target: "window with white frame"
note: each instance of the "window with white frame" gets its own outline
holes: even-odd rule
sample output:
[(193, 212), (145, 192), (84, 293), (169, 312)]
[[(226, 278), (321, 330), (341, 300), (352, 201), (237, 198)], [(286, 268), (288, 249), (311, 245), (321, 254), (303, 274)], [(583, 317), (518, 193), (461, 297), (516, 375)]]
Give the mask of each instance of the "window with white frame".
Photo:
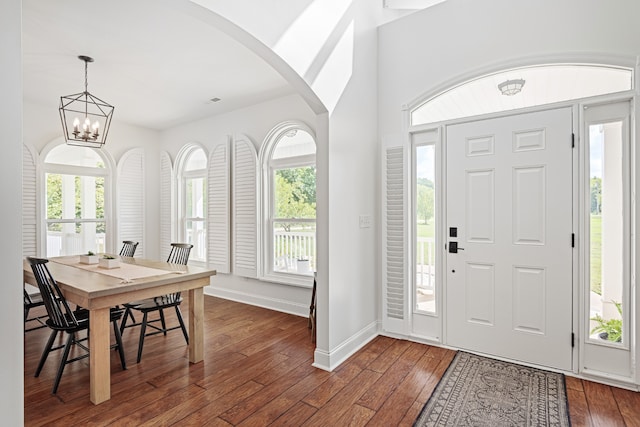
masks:
[(586, 207), (588, 254), (588, 322), (589, 342), (593, 343), (627, 347), (629, 338), (629, 302), (631, 291), (631, 178), (632, 165), (630, 161), (630, 106), (628, 101), (588, 107), (584, 113), (585, 129), (588, 154), (585, 180), (588, 187), (588, 195)]
[(94, 252), (106, 252), (109, 240), (108, 222), (110, 209), (109, 185), (111, 173), (104, 158), (94, 149), (58, 145), (46, 154), (43, 165), (44, 179), (44, 190), (46, 205), (45, 213), (46, 233), (45, 256), (49, 257)]
[(306, 283), (305, 276), (312, 276), (316, 268), (316, 191), (315, 140), (308, 129), (292, 124), (280, 128), (267, 143), (267, 150), (263, 150), (264, 184), (265, 200), (267, 217), (265, 223), (263, 252), (264, 256), (265, 275), (289, 283)]
[(193, 244), (193, 248), (190, 255), (190, 260), (204, 262), (206, 261), (206, 250), (207, 246), (206, 231), (207, 175), (207, 155), (201, 147), (195, 145), (191, 145), (184, 148), (179, 157), (179, 209), (180, 227), (178, 235), (181, 242)]
[(505, 70), (475, 78), (450, 88), (428, 99), (410, 111), (411, 125), (427, 124), (496, 112), (536, 106), (618, 92), (628, 91), (634, 88), (633, 69), (603, 64), (568, 64), (541, 64)]
[(413, 264), (415, 281), (414, 292), (414, 310), (421, 312), (436, 313), (436, 294), (437, 290), (436, 283), (439, 279), (436, 274), (437, 247), (436, 243), (437, 237), (436, 221), (440, 219), (437, 216), (436, 193), (437, 189), (436, 162), (436, 141), (423, 137), (418, 137), (419, 141), (414, 141), (413, 154), (414, 169), (413, 190), (414, 252), (415, 260)]

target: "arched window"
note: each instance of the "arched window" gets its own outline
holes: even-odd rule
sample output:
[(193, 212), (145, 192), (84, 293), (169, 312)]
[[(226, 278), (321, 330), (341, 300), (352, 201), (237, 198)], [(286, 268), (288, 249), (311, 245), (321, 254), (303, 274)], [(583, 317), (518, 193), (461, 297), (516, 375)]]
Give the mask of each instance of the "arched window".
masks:
[(44, 187), (46, 237), (45, 252), (46, 257), (87, 253), (88, 251), (105, 252), (112, 248), (111, 206), (110, 187), (112, 168), (110, 162), (103, 154), (94, 149), (57, 145), (44, 156), (43, 170), (44, 174)]
[(179, 240), (194, 245), (190, 255), (190, 260), (195, 261), (205, 262), (207, 245), (206, 228), (207, 178), (207, 156), (203, 148), (194, 144), (190, 144), (182, 149), (178, 156), (177, 162), (178, 170), (178, 209), (179, 227), (177, 235)]
[(410, 114), (411, 126), (485, 114), (554, 103), (625, 91), (633, 89), (633, 69), (597, 64), (544, 64), (505, 70), (470, 80), (439, 93), (412, 109)]
[(274, 280), (295, 284), (308, 284), (307, 276), (312, 276), (316, 268), (316, 190), (315, 141), (311, 130), (301, 123), (287, 122), (276, 127), (271, 133), (261, 151), (260, 157), (263, 170), (263, 211), (265, 215), (263, 231), (263, 275)]

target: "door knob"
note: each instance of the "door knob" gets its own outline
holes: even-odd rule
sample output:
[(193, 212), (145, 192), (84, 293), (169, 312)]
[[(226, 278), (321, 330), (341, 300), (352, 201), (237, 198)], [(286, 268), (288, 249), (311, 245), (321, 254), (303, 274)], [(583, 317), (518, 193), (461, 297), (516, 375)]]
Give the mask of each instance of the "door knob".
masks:
[(448, 252), (451, 253), (458, 253), (459, 250), (463, 250), (465, 249), (458, 246), (458, 242), (449, 242)]

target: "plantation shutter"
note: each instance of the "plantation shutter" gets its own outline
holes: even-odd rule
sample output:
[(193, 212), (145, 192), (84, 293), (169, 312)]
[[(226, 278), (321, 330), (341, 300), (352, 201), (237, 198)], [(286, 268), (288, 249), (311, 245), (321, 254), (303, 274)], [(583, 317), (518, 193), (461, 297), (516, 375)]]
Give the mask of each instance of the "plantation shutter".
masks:
[(172, 206), (173, 184), (173, 173), (171, 159), (168, 153), (162, 151), (160, 162), (160, 231), (160, 255), (161, 259), (167, 259), (168, 257), (173, 236), (172, 225)]
[(208, 205), (207, 209), (208, 221), (207, 227), (208, 241), (208, 262), (210, 267), (215, 269), (220, 273), (230, 273), (230, 174), (230, 144), (228, 140), (223, 143), (215, 145), (210, 154), (208, 164)]
[(37, 256), (37, 199), (36, 195), (37, 187), (36, 183), (37, 179), (36, 164), (37, 154), (28, 147), (23, 144), (23, 161), (22, 184), (22, 234), (23, 256)]
[(140, 148), (136, 148), (126, 152), (121, 159), (118, 165), (118, 183), (117, 187), (118, 197), (118, 251), (123, 240), (128, 240), (139, 242), (134, 256), (144, 256), (145, 253), (144, 246), (145, 191), (144, 178), (144, 150)]
[(383, 327), (384, 331), (406, 334), (409, 329), (409, 323), (407, 305), (408, 276), (407, 271), (407, 214), (407, 151), (403, 146), (396, 143), (387, 143), (383, 142), (382, 166), (383, 174), (382, 196), (383, 204), (382, 220), (383, 234), (382, 276), (383, 280)]
[(233, 174), (232, 181), (233, 213), (232, 227), (233, 231), (233, 270), (236, 275), (256, 278), (258, 273), (257, 262), (257, 157), (255, 147), (247, 136), (234, 137), (232, 165)]

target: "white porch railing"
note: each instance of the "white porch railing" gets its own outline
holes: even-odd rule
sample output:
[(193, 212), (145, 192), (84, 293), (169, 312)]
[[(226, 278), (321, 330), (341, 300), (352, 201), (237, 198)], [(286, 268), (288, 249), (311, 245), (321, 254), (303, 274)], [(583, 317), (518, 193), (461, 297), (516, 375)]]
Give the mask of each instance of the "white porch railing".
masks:
[(288, 231), (276, 230), (274, 233), (274, 243), (273, 247), (274, 261), (274, 271), (293, 272), (304, 274), (312, 274), (316, 267), (316, 233), (313, 231)]
[(417, 239), (416, 252), (416, 287), (422, 289), (433, 290), (435, 285), (435, 263), (434, 238), (418, 237)]
[(95, 236), (95, 244), (89, 248), (85, 248), (83, 244), (84, 240), (84, 235), (77, 233), (68, 233), (47, 231), (47, 251), (46, 253), (48, 257), (69, 255), (82, 254), (90, 250), (99, 253), (105, 253), (105, 233), (97, 233)]

